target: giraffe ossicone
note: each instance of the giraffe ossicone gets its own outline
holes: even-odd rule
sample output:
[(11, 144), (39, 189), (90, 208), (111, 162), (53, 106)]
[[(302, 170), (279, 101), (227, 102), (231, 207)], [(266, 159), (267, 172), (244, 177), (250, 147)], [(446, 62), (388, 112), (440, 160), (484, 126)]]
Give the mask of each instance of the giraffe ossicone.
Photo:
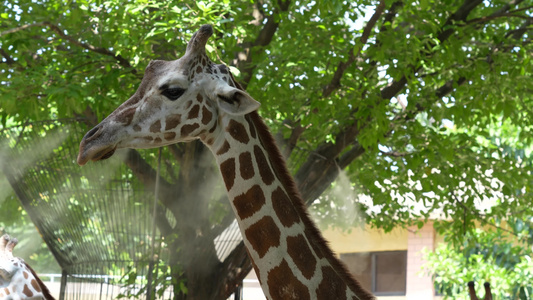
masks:
[(260, 104), (240, 88), (225, 65), (216, 65), (206, 55), (205, 46), (213, 31), (211, 25), (203, 25), (192, 37), (183, 56), (175, 61), (153, 61), (149, 63), (139, 87), (133, 96), (87, 133), (81, 141), (77, 160), (79, 165), (108, 158), (119, 148), (150, 148), (199, 139), (212, 151), (218, 165), (245, 244), (265, 295), (269, 299), (374, 299), (372, 295), (362, 288), (333, 253), (309, 216), (300, 195), (271, 134), (257, 112)]
[(0, 236), (0, 299), (7, 300), (19, 300), (40, 299), (51, 300), (55, 299), (51, 295), (48, 289), (40, 279), (32, 268), (23, 260), (17, 257), (14, 257), (12, 253), (13, 249), (17, 244), (18, 240), (7, 235)]

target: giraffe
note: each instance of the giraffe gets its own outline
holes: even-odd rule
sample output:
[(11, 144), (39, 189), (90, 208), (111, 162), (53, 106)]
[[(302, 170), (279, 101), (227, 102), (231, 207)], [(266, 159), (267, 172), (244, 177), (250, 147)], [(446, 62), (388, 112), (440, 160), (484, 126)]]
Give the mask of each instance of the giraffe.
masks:
[[(468, 287), (470, 300), (479, 300), (479, 299), (476, 294), (474, 286), (475, 285), (473, 281), (469, 281), (471, 282), (468, 282)], [(491, 289), (489, 281), (484, 283), (485, 294), (484, 298), (481, 300), (491, 300), (493, 299)]]
[(375, 299), (350, 274), (342, 263), (334, 254), (309, 216), (302, 199), (269, 130), (257, 112), (260, 104), (240, 88), (226, 65), (215, 65), (206, 55), (205, 46), (213, 31), (211, 25), (204, 25), (192, 36), (182, 57), (174, 61), (153, 61), (149, 63), (139, 87), (130, 99), (125, 102), (84, 136), (80, 144), (77, 160), (79, 165), (108, 158), (119, 148), (150, 148), (199, 139), (212, 151), (218, 165), (247, 250), (265, 296), (270, 299)]
[(0, 299), (9, 300), (37, 299), (54, 300), (48, 289), (30, 266), (23, 260), (12, 255), (12, 251), (18, 242), (17, 239), (5, 234), (0, 239)]

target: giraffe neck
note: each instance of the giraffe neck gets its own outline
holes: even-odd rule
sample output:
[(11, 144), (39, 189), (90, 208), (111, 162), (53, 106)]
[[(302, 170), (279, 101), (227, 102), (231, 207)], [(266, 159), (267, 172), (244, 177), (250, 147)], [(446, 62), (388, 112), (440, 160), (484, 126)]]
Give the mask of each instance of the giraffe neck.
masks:
[(54, 300), (48, 289), (30, 266), (19, 258), (14, 257), (9, 260), (14, 268), (12, 268), (13, 272), (8, 281), (4, 279), (3, 284), (0, 284), (0, 299), (39, 299)]
[(245, 244), (265, 295), (269, 299), (370, 299), (374, 298), (353, 279), (344, 266), (334, 255), (310, 218), (299, 193), (271, 134), (256, 112), (241, 117), (224, 116), (219, 119), (219, 128), (214, 132), (217, 136), (214, 143), (207, 143), (217, 160)]

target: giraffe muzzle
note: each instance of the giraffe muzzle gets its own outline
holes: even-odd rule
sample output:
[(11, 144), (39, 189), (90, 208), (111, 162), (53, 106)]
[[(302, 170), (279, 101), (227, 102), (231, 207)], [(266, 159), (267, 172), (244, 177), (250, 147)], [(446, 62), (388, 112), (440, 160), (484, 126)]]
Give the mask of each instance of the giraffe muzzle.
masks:
[(83, 138), (80, 144), (79, 153), (77, 159), (77, 163), (81, 166), (85, 165), (89, 161), (97, 161), (107, 159), (113, 155), (116, 150), (117, 146), (115, 145), (110, 145), (106, 143), (102, 144), (102, 139), (105, 140), (103, 137), (103, 127), (99, 124), (89, 131)]
[(116, 146), (112, 146), (106, 147), (102, 149), (94, 149), (89, 148), (85, 149), (83, 148), (83, 144), (80, 145), (80, 150), (77, 159), (77, 163), (81, 166), (85, 165), (88, 161), (95, 161), (104, 160), (109, 158), (114, 154), (116, 150)]

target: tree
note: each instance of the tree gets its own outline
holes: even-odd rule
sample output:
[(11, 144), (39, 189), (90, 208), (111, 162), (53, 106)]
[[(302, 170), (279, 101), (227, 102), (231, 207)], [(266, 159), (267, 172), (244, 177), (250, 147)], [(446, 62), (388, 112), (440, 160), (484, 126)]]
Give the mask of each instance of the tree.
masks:
[(510, 217), (505, 222), (495, 219), (481, 228), (467, 232), (458, 240), (453, 232), (448, 231), (446, 222), (438, 226), (444, 235), (451, 238), (442, 244), (432, 253), (426, 253), (428, 261), (427, 271), (435, 276), (436, 290), (445, 296), (454, 299), (467, 299), (467, 282), (474, 280), (480, 285), (486, 282), (490, 283), (493, 295), (498, 299), (514, 299), (527, 300), (531, 299), (533, 278), (532, 274), (533, 270), (531, 244), (533, 237), (533, 230), (531, 226), (531, 219), (525, 220)]
[[(2, 58), (0, 119), (3, 126), (29, 121), (80, 115), (94, 121), (105, 116), (133, 93), (150, 59), (174, 59), (184, 52), (186, 40), (203, 23), (215, 24), (216, 35), (208, 49), (213, 60), (230, 64), (237, 78), (252, 96), (262, 103), (260, 112), (277, 137), (305, 200), (316, 208), (316, 217), (330, 220), (331, 197), (320, 197), (343, 170), (359, 193), (370, 196), (372, 202), (361, 204), (361, 210), (371, 225), (387, 229), (425, 220), (436, 211), (456, 220), (452, 225), (472, 229), (475, 225), (474, 220), (487, 217), (474, 204), (486, 194), (501, 201), (491, 209), (495, 216), (531, 216), (531, 137), (533, 103), (530, 84), (532, 62), (531, 58), (532, 2), (523, 0), (505, 1), (466, 0), (462, 2), (421, 0), (413, 2), (395, 1), (235, 1), (203, 2), (141, 1), (129, 4), (112, 0), (92, 2), (5, 1), (1, 13), (0, 54)], [(251, 268), (242, 242), (224, 262), (202, 255), (215, 236), (231, 223), (232, 215), (224, 199), (211, 199), (200, 186), (190, 183), (216, 180), (211, 164), (204, 161), (205, 148), (198, 144), (168, 147), (172, 166), (179, 166), (175, 178), (163, 179), (160, 202), (171, 210), (178, 224), (173, 226), (164, 218), (159, 218), (158, 227), (165, 237), (179, 234), (170, 247), (182, 254), (174, 256), (174, 277), (186, 278), (188, 293), (176, 297), (205, 299), (215, 295), (226, 297)], [(138, 179), (151, 189), (155, 183), (154, 162), (132, 163), (139, 152), (128, 151), (126, 162)], [(195, 257), (189, 266), (184, 263), (183, 257)], [(453, 214), (464, 207), (470, 208), (466, 214)], [(423, 204), (424, 210), (413, 211), (414, 204)]]

